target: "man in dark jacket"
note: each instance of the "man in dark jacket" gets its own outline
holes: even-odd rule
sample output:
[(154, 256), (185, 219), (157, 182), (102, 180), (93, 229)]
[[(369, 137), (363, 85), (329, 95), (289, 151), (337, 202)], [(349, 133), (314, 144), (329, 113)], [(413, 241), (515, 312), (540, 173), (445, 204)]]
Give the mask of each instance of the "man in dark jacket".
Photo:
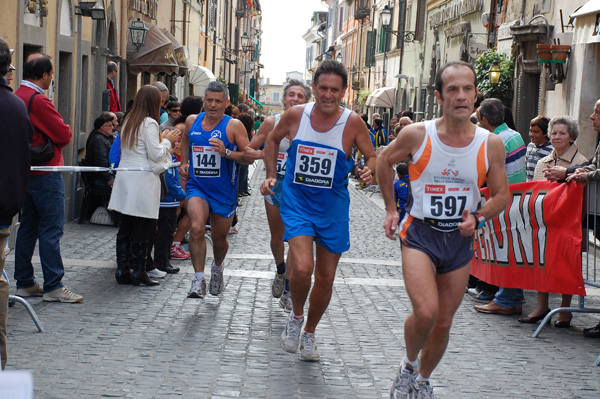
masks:
[[(42, 296), (44, 301), (73, 303), (82, 301), (83, 297), (70, 291), (62, 282), (64, 267), (60, 251), (60, 240), (63, 235), (65, 219), (65, 188), (61, 172), (50, 172), (36, 171), (31, 172), (19, 230), (17, 234), (15, 253), (15, 271), (14, 276), (17, 283), (17, 295), (26, 297)], [(15, 93), (29, 109), (30, 119), (34, 129), (32, 145), (45, 144), (50, 140), (54, 146), (53, 156), (43, 166), (60, 166), (65, 165), (61, 150), (70, 142), (72, 135), (70, 127), (64, 123), (62, 116), (58, 113), (50, 99), (43, 94), (50, 86), (54, 72), (53, 64), (49, 56), (39, 53), (34, 53), (28, 57), (23, 66), (23, 81)], [(37, 240), (39, 240), (39, 252), (44, 278), (43, 289), (35, 280), (32, 259)]]
[[(85, 160), (87, 166), (110, 167), (109, 154), (114, 140), (113, 135), (114, 127), (112, 114), (107, 113), (102, 113), (94, 122), (94, 129), (90, 134), (86, 143), (86, 153)], [(110, 172), (97, 172), (93, 174), (93, 184), (102, 187), (112, 187), (114, 180), (114, 175)]]
[[(8, 311), (8, 282), (2, 276), (6, 255), (6, 244), (9, 234), (9, 228), (13, 218), (23, 206), (29, 178), (30, 160), (30, 147), (33, 131), (26, 108), (21, 100), (13, 94), (12, 90), (4, 79), (0, 78), (0, 107), (3, 111), (0, 115), (0, 124), (3, 128), (0, 134), (0, 170), (4, 171), (0, 175), (0, 350), (1, 368), (4, 369), (7, 361), (6, 338), (6, 323)], [(5, 76), (8, 72), (11, 60), (11, 55), (8, 45), (4, 40), (0, 39), (0, 76)]]

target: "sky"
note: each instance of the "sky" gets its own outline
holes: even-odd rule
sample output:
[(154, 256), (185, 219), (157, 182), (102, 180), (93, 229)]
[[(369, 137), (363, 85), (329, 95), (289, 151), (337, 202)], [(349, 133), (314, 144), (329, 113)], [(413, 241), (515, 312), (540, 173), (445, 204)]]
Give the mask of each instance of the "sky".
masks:
[(309, 29), (311, 25), (311, 19), (313, 11), (327, 11), (327, 7), (319, 0), (260, 0), (262, 12), (262, 45), (260, 61), (265, 67), (261, 73), (261, 77), (270, 78), (271, 84), (282, 84), (285, 80), (286, 72), (298, 71), (304, 74), (306, 47), (305, 41), (302, 37)]

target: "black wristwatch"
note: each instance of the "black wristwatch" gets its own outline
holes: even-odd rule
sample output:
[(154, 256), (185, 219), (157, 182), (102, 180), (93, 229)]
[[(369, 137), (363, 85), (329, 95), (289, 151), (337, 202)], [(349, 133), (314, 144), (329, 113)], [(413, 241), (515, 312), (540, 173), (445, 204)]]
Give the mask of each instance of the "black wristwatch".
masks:
[(480, 229), (484, 226), (486, 221), (485, 217), (481, 215), (477, 212), (476, 211), (471, 213), (475, 218), (476, 222), (476, 229)]

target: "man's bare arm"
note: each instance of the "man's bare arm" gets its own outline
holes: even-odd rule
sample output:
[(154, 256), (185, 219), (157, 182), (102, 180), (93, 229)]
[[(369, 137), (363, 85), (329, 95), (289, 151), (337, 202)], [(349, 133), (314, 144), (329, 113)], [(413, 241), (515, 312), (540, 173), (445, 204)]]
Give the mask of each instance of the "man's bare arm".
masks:
[(393, 186), (394, 174), (393, 166), (402, 161), (418, 149), (424, 138), (425, 130), (423, 124), (415, 124), (403, 128), (396, 139), (385, 148), (379, 155), (377, 159), (377, 177), (380, 189), (384, 200), (386, 211), (386, 218), (384, 224), (385, 235), (392, 240), (396, 239), (393, 235), (397, 228), (399, 216), (397, 212)]

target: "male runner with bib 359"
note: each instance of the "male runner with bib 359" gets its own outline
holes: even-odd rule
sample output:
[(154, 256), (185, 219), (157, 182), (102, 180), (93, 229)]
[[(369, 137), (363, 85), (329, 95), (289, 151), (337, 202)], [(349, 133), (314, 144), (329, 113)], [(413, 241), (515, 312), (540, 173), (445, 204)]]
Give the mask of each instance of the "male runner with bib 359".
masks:
[[(325, 60), (314, 73), (313, 86), (316, 102), (292, 108), (284, 113), (279, 123), (268, 136), (265, 151), (265, 161), (268, 176), (261, 186), (262, 195), (273, 194), (272, 188), (277, 182), (276, 171), (277, 157), (281, 141), (287, 137), (292, 141), (289, 148), (280, 210), (285, 229), (284, 237), (289, 243), (288, 258), (294, 266), (289, 280), (293, 307), (281, 337), (281, 345), (285, 351), (295, 353), (300, 345), (301, 360), (316, 361), (320, 359), (314, 336), (315, 329), (330, 301), (336, 268), (341, 254), (349, 249), (349, 209), (348, 176), (355, 163), (350, 156), (353, 145), (357, 145), (366, 157), (366, 167), (358, 171), (360, 178), (366, 183), (372, 183), (376, 159), (366, 126), (358, 114), (339, 106), (347, 88), (347, 72), (341, 63), (331, 60)], [(311, 292), (307, 323), (301, 337), (301, 328), (304, 322), (304, 306), (310, 289), (313, 270), (315, 274), (315, 283)], [(316, 265), (314, 261), (313, 243), (316, 243)]]

